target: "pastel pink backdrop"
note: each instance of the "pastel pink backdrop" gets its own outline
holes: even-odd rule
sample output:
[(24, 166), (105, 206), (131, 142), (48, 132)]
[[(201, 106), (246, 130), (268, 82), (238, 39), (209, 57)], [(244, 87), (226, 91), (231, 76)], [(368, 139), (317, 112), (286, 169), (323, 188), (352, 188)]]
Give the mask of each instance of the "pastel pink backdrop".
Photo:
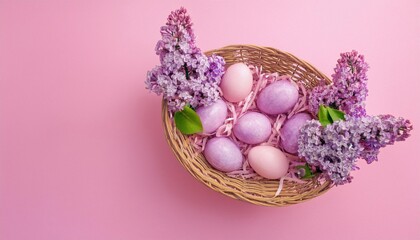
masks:
[[(0, 240), (111, 239), (402, 239), (420, 239), (419, 135), (420, 119), (419, 57), (420, 53), (420, 1), (211, 1), (50, 1), (0, 1)], [(305, 203), (285, 208), (265, 208), (230, 199), (209, 189), (189, 175), (175, 159), (164, 138), (161, 121), (161, 99), (143, 89), (146, 72), (159, 62), (154, 50), (155, 43), (160, 38), (159, 31), (169, 12), (181, 5), (187, 7), (193, 19), (198, 44), (204, 51), (232, 44), (251, 44), (270, 46), (290, 52), (312, 63), (330, 76), (340, 52), (355, 49), (364, 54), (371, 67), (367, 107), (370, 114), (390, 113), (411, 119), (416, 127), (409, 141), (385, 148), (380, 155), (380, 161), (368, 166), (361, 163), (361, 170), (354, 173), (354, 183), (333, 189), (324, 195)]]

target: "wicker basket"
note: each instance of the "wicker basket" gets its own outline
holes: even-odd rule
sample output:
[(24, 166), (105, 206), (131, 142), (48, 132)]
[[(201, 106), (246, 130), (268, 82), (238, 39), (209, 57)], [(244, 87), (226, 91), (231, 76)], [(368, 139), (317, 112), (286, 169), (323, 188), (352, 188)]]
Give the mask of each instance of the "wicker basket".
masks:
[[(230, 177), (223, 173), (216, 170), (209, 165), (202, 154), (197, 152), (189, 142), (188, 138), (175, 129), (172, 121), (169, 116), (165, 102), (162, 103), (162, 114), (165, 133), (168, 142), (180, 163), (196, 178), (212, 189), (233, 198), (243, 200), (257, 205), (272, 206), (285, 206), (302, 202), (316, 197), (329, 190), (332, 186), (331, 182), (314, 179), (303, 184), (293, 182), (285, 180), (281, 195), (274, 197), (279, 184), (279, 180), (247, 180)], [(268, 47), (261, 47), (249, 45), (233, 45), (206, 52), (206, 55), (215, 54), (225, 57), (226, 65), (228, 66), (236, 62), (245, 62), (257, 66), (262, 66), (264, 72), (277, 72), (281, 75), (286, 74), (290, 75), (294, 81), (303, 82), (306, 87), (310, 89), (318, 84), (322, 78), (329, 82), (329, 78), (308, 63), (299, 59), (291, 54)]]

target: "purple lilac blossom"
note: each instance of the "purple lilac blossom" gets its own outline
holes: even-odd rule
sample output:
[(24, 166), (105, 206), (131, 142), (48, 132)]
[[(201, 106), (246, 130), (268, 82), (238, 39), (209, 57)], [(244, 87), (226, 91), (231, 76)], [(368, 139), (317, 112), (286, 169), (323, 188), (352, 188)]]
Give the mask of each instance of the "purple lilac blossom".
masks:
[[(403, 141), (408, 138), (413, 127), (410, 121), (402, 118), (401, 117), (397, 118), (391, 115), (378, 115), (380, 116), (366, 117), (362, 117), (358, 123), (363, 131), (361, 134), (361, 139), (360, 143), (364, 149), (359, 157), (365, 160), (369, 164), (373, 162), (378, 160), (379, 149), (388, 145), (393, 145), (397, 141)], [(356, 119), (352, 119), (351, 121), (356, 121)]]
[(316, 115), (320, 105), (330, 106), (331, 107), (336, 108), (346, 113), (348, 116), (361, 117), (366, 115), (365, 106), (365, 101), (368, 93), (367, 86), (367, 77), (366, 73), (369, 65), (364, 61), (364, 56), (353, 50), (352, 52), (342, 53), (340, 60), (339, 58), (332, 77), (333, 85), (327, 85), (323, 83), (313, 89), (309, 97), (308, 104), (311, 112)]
[(218, 88), (221, 78), (224, 73), (224, 68), (225, 62), (222, 57), (214, 55), (206, 57), (195, 44), (195, 37), (192, 28), (192, 22), (185, 8), (180, 8), (169, 15), (166, 25), (161, 27), (161, 31), (162, 39), (157, 42), (155, 50), (157, 55), (159, 55), (161, 65), (156, 67), (147, 73), (146, 88), (154, 92), (158, 95), (162, 94), (168, 105), (168, 109), (172, 112), (181, 111), (187, 103), (194, 108), (201, 106), (206, 106), (214, 102), (220, 98)]
[(378, 116), (350, 117), (346, 116), (346, 121), (337, 121), (323, 128), (318, 120), (313, 120), (309, 121), (301, 128), (298, 143), (299, 147), (298, 152), (300, 157), (304, 158), (309, 164), (320, 169), (327, 178), (337, 185), (345, 184), (350, 182), (352, 178), (350, 174), (351, 171), (357, 169), (356, 162), (359, 157), (370, 163), (376, 160), (380, 148), (391, 145), (396, 141), (403, 141), (408, 137), (412, 127), (410, 121), (402, 118), (397, 118), (390, 115), (380, 115)]

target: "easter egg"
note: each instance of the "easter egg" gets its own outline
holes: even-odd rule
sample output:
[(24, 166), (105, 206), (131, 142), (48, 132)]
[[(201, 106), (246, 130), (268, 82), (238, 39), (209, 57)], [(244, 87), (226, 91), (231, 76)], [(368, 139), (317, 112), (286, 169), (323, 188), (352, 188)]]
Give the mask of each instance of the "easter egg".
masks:
[(280, 131), (281, 144), (285, 151), (294, 154), (298, 152), (298, 142), (299, 132), (301, 128), (307, 121), (312, 119), (311, 115), (307, 113), (298, 113), (286, 121), (282, 127)]
[(227, 116), (227, 105), (221, 98), (214, 103), (208, 106), (204, 106), (197, 109), (196, 111), (200, 118), (203, 128), (203, 133), (205, 133), (209, 134), (215, 132), (224, 122)]
[(233, 132), (238, 139), (248, 144), (256, 144), (261, 143), (267, 140), (270, 135), (272, 130), (270, 121), (269, 121), (268, 117), (263, 114), (255, 112), (248, 112), (239, 118), (233, 128)]
[(256, 173), (265, 178), (270, 179), (278, 179), (285, 176), (287, 174), (289, 167), (289, 160), (282, 151), (277, 148), (270, 146), (256, 146), (251, 149), (248, 154), (248, 160), (250, 165)]
[(252, 89), (253, 81), (253, 77), (251, 71), (246, 64), (242, 63), (236, 63), (228, 67), (221, 80), (220, 87), (223, 93), (223, 97), (230, 102), (238, 102), (245, 99)]
[(267, 114), (273, 114), (271, 115), (285, 113), (291, 110), (297, 102), (299, 95), (297, 86), (288, 80), (281, 80), (270, 84), (261, 91), (257, 98), (257, 107), (263, 112)]
[(206, 144), (204, 152), (204, 155), (209, 164), (218, 170), (224, 172), (229, 172), (241, 169), (243, 164), (243, 156), (238, 146), (231, 140), (227, 138), (223, 137), (216, 137), (209, 140)]

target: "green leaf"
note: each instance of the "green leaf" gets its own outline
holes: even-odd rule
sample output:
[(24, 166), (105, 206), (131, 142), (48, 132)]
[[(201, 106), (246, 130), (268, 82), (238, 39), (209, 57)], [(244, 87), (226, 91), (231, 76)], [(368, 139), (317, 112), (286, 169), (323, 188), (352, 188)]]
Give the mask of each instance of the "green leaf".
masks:
[(202, 132), (203, 130), (202, 124), (200, 119), (198, 115), (193, 109), (188, 106), (185, 106), (183, 110), (175, 113), (174, 118), (176, 127), (180, 130), (181, 133), (186, 134), (192, 134)]
[(298, 170), (302, 168), (305, 170), (305, 175), (300, 178), (302, 179), (306, 179), (314, 177), (314, 173), (311, 170), (308, 164), (303, 165), (297, 166), (296, 167), (297, 171)]
[(320, 105), (319, 108), (318, 115), (318, 119), (323, 127), (329, 124), (333, 123), (333, 121), (331, 117), (328, 113), (327, 107), (323, 106), (325, 105)]
[(318, 117), (319, 122), (320, 120), (321, 125), (325, 127), (326, 125), (331, 124), (335, 121), (342, 120), (346, 119), (345, 118), (345, 113), (341, 111), (331, 107), (327, 107), (323, 105), (321, 105), (319, 106)]
[(339, 110), (333, 108), (327, 107), (327, 110), (329, 115), (333, 121), (344, 120), (345, 118), (345, 113)]

